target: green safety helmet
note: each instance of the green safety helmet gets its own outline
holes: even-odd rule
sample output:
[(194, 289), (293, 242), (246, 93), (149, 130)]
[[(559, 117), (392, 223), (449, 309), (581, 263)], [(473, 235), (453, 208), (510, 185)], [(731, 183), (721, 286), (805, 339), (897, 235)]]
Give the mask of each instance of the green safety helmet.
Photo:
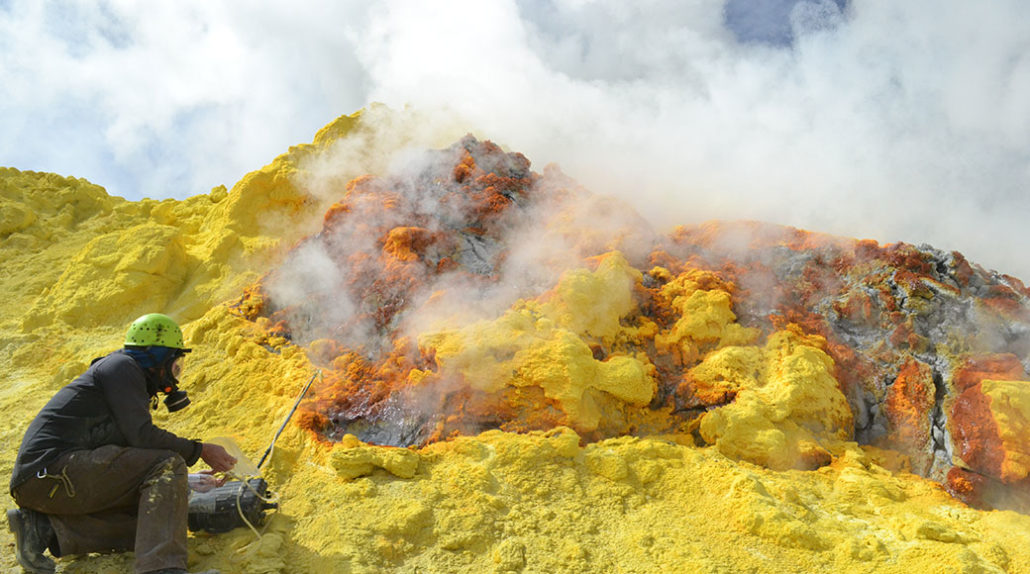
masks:
[(151, 313), (140, 317), (131, 324), (127, 332), (124, 345), (141, 347), (158, 346), (179, 349), (186, 352), (190, 351), (184, 344), (183, 334), (177, 323), (169, 316), (157, 313)]

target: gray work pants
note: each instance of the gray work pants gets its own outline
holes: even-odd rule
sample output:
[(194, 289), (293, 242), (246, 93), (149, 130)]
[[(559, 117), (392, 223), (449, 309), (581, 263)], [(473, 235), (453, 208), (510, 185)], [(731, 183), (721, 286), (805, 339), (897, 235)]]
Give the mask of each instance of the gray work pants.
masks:
[(173, 451), (124, 447), (109, 445), (92, 450), (75, 451), (60, 457), (45, 470), (48, 477), (34, 477), (14, 490), (14, 497), (19, 506), (47, 514), (56, 534), (60, 555), (135, 550), (135, 572), (141, 573), (168, 568), (187, 568), (187, 540), (188, 485), (186, 465), (182, 457)]

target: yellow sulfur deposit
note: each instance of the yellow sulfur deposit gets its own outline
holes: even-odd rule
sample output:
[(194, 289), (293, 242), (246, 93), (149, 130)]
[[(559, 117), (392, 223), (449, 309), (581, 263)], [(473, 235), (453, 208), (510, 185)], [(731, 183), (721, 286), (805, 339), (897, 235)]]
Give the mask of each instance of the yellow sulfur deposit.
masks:
[[(680, 317), (669, 331), (657, 334), (654, 341), (660, 349), (679, 357), (682, 363), (688, 364), (700, 357), (704, 345), (740, 345), (752, 343), (758, 335), (757, 329), (748, 329), (737, 324), (729, 292), (722, 289), (702, 289), (700, 282), (710, 279), (709, 273), (702, 270), (690, 269), (675, 277), (662, 288), (662, 295), (670, 300), (673, 308), (680, 312)], [(659, 268), (651, 272), (665, 276), (670, 275), (667, 270)]]
[(442, 377), (460, 377), (464, 383), (481, 390), (495, 392), (510, 384), (517, 387), (539, 387), (548, 398), (557, 401), (571, 425), (584, 430), (596, 430), (602, 415), (593, 397), (595, 392), (605, 392), (624, 402), (640, 406), (649, 404), (654, 392), (650, 363), (632, 356), (613, 356), (604, 361), (596, 360), (585, 338), (614, 339), (621, 330), (620, 319), (636, 308), (632, 296), (633, 284), (640, 281), (640, 273), (629, 266), (622, 254), (613, 251), (605, 257), (595, 271), (577, 270), (566, 273), (559, 282), (551, 298), (545, 302), (525, 301), (495, 321), (481, 321), (462, 329), (423, 335), (419, 345), (433, 347)]
[(1030, 388), (1022, 381), (999, 381), (985, 380), (983, 384), (983, 393), (991, 399), (990, 409), (998, 426), (998, 432), (1004, 446), (1004, 457), (1001, 470), (1003, 476), (1012, 481), (1024, 480), (1030, 477), (1030, 447), (1023, 438), (1030, 430)]
[(818, 346), (817, 336), (806, 337), (790, 330), (772, 334), (764, 347), (726, 347), (711, 354), (690, 373), (699, 388), (735, 393), (736, 401), (708, 412), (701, 420), (700, 431), (705, 440), (727, 455), (772, 468), (817, 467), (829, 461), (831, 448), (839, 447), (842, 441), (850, 439), (853, 426), (851, 411), (832, 374), (833, 362)]
[[(249, 574), (419, 572), (522, 573), (957, 572), (983, 573), (1030, 572), (1030, 517), (1012, 512), (973, 510), (949, 497), (939, 485), (900, 470), (898, 456), (850, 442), (851, 421), (820, 340), (786, 329), (763, 340), (734, 322), (730, 292), (699, 283), (689, 270), (664, 285), (684, 317), (660, 335), (669, 352), (697, 358), (689, 383), (730, 400), (708, 411), (698, 432), (716, 446), (698, 448), (690, 434), (615, 438), (587, 444), (572, 427), (520, 434), (491, 431), (410, 449), (367, 445), (350, 436), (328, 445), (291, 423), (262, 471), (281, 503), (257, 537), (246, 528), (219, 535), (190, 535), (190, 568)], [(182, 380), (194, 403), (183, 413), (154, 412), (158, 424), (189, 438), (230, 436), (257, 461), (315, 369), (304, 350), (244, 319), (234, 306), (243, 288), (267, 271), (297, 239), (318, 231), (328, 201), (303, 184), (310, 168), (361, 124), (359, 114), (331, 123), (310, 146), (298, 146), (232, 187), (183, 200), (126, 202), (81, 179), (0, 169), (0, 289), (0, 417), (0, 475), (9, 476), (22, 432), (43, 403), (96, 357), (119, 347), (128, 321), (147, 311), (168, 312), (181, 322), (192, 348)], [(571, 270), (546, 297), (521, 302), (495, 320), (426, 335), (445, 374), (486, 390), (505, 384), (536, 386), (566, 410), (571, 426), (603, 425), (604, 410), (591, 405), (596, 392), (639, 406), (652, 399), (654, 366), (631, 354), (594, 358), (589, 341), (632, 339), (634, 330), (658, 328), (630, 321), (640, 274), (613, 252), (590, 270)], [(131, 555), (62, 557), (58, 573), (117, 573), (131, 570)], [(1026, 425), (1027, 413), (1005, 409), (1005, 382), (983, 384), (999, 419)], [(11, 533), (0, 528), (0, 572), (17, 572)], [(791, 452), (822, 465), (815, 470), (800, 470)], [(1012, 458), (1010, 472), (1025, 472), (1026, 460)]]
[(641, 281), (641, 274), (630, 266), (624, 257), (618, 252), (612, 252), (603, 257), (595, 271), (575, 270), (566, 273), (555, 288), (554, 296), (546, 303), (544, 312), (554, 318), (558, 325), (578, 335), (587, 336), (602, 340), (611, 341), (621, 329), (620, 320), (634, 310), (636, 305), (632, 295), (633, 286)]

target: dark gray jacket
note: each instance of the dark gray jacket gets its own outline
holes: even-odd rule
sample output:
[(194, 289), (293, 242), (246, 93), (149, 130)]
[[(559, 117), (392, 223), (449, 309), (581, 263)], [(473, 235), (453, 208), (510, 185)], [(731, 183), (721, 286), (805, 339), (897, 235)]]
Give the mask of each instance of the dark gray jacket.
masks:
[[(149, 407), (151, 400), (144, 371), (133, 358), (120, 352), (116, 352), (94, 362), (86, 372), (57, 392), (31, 422), (21, 444), (9, 484), (12, 491), (60, 456), (70, 451), (92, 449), (105, 445), (171, 450), (180, 454), (189, 466), (200, 458), (202, 442), (182, 438), (153, 425)], [(46, 469), (57, 474), (61, 469)]]

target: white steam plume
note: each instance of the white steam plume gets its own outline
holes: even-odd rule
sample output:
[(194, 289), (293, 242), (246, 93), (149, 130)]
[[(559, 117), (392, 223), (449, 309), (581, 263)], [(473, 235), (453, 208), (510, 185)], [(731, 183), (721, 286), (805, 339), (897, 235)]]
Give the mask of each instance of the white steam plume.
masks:
[(624, 197), (659, 227), (705, 220), (751, 218), (886, 242), (902, 240), (962, 251), (973, 261), (1030, 280), (1030, 226), (1030, 35), (1021, 1), (780, 0), (767, 2), (568, 0), (305, 2), (287, 7), (276, 3), (187, 1), (168, 3), (0, 0), (0, 164), (87, 177), (121, 196), (185, 197), (233, 181), (296, 143), (309, 141), (320, 125), (376, 101), (433, 114), (442, 107), (464, 119), (464, 130), (525, 153), (537, 167), (553, 162), (591, 189)]
[(1030, 33), (1016, 1), (972, 5), (958, 2), (852, 2), (842, 13), (834, 2), (799, 2), (792, 11), (794, 45), (743, 44), (724, 25), (722, 6), (717, 2), (633, 3), (600, 0), (592, 2), (467, 3), (451, 11), (411, 1), (373, 9), (368, 27), (362, 27), (359, 56), (372, 77), (372, 98), (396, 105), (405, 102), (456, 109), (489, 136), (537, 160), (557, 161), (567, 173), (593, 189), (630, 198), (642, 213), (662, 226), (711, 219), (758, 219), (886, 242), (901, 240), (965, 252), (974, 262), (1030, 278), (1023, 253), (1030, 247), (1030, 194)]

